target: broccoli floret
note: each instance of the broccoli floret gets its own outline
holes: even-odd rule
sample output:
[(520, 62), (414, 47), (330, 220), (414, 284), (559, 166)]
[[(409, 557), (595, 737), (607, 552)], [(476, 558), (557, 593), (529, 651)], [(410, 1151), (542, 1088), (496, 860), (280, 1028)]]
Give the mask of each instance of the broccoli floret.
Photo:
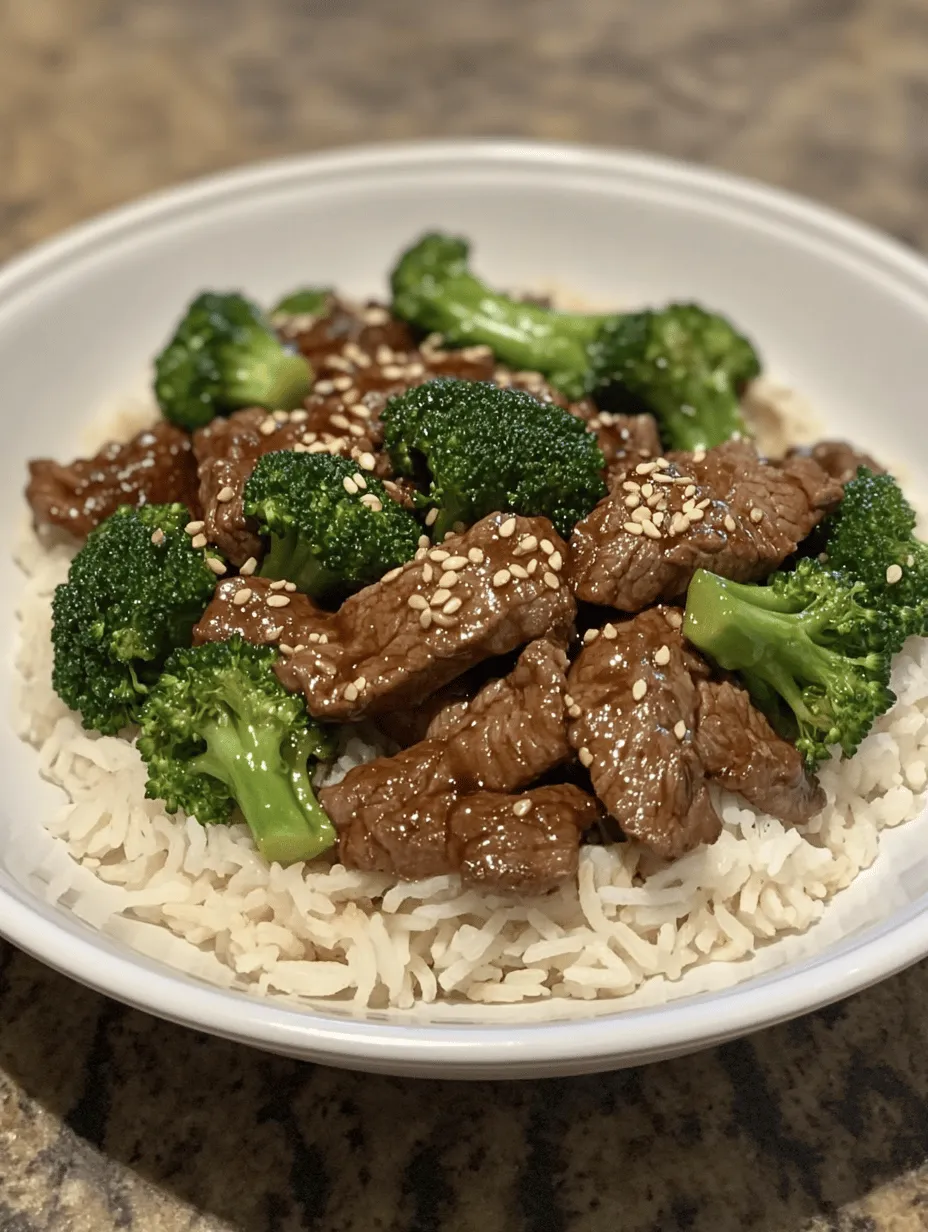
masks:
[(829, 567), (842, 570), (864, 583), (876, 603), (885, 611), (895, 617), (908, 634), (928, 635), (928, 545), (915, 537), (916, 515), (896, 480), (888, 474), (878, 475), (861, 466), (857, 476), (845, 486), (843, 501), (825, 527), (824, 549)]
[(580, 419), (552, 403), (543, 403), (518, 389), (501, 389), (488, 383), (438, 378), (390, 399), (382, 414), (386, 447), (399, 474), (418, 475), (422, 459), (432, 479), (426, 500), (439, 511), (433, 527), (438, 540), (457, 523), (469, 525), (492, 512), (511, 510), (519, 514), (547, 516), (564, 536), (607, 492), (602, 476), (604, 460), (596, 440)]
[(285, 578), (315, 598), (329, 598), (377, 581), (384, 573), (414, 557), (421, 528), (411, 513), (392, 500), (379, 480), (358, 470), (357, 463), (340, 456), (282, 451), (262, 456), (245, 486), (244, 507), (246, 514), (256, 520), (262, 533), (270, 536), (270, 547), (261, 567), (262, 577)]
[(68, 706), (81, 712), (84, 727), (111, 734), (136, 721), (142, 703), (171, 651), (190, 642), (191, 632), (213, 595), (217, 578), (206, 562), (217, 553), (194, 548), (184, 528), (191, 515), (181, 504), (122, 507), (94, 529), (71, 563), (67, 581), (57, 587), (53, 600), (53, 687)]
[(327, 311), (334, 295), (332, 288), (301, 288), (283, 297), (271, 310), (271, 318), (308, 315), (320, 315)]
[(595, 386), (616, 382), (642, 401), (657, 418), (665, 442), (674, 449), (689, 450), (713, 447), (733, 437), (751, 435), (740, 411), (740, 396), (746, 385), (760, 374), (760, 363), (751, 343), (725, 319), (695, 304), (677, 303), (660, 310), (620, 315), (605, 323), (589, 351)]
[(394, 313), (425, 330), (438, 331), (451, 346), (488, 344), (500, 360), (514, 367), (540, 371), (569, 398), (577, 399), (619, 382), (657, 416), (667, 447), (678, 449), (710, 448), (737, 434), (748, 435), (738, 404), (743, 387), (761, 371), (755, 349), (726, 319), (693, 304), (671, 304), (662, 310), (625, 314), (584, 314), (561, 312), (514, 300), (489, 288), (469, 270), (467, 241), (430, 233), (403, 254), (391, 277)]
[(336, 842), (334, 827), (316, 799), (310, 780), (309, 760), (332, 756), (331, 741), (326, 729), (309, 719), (302, 696), (286, 692), (273, 672), (277, 651), (252, 645), (238, 638), (175, 651), (142, 710), (138, 746), (148, 768), (147, 796), (164, 800), (169, 813), (182, 809), (203, 824), (229, 822), (237, 804), (264, 858), (284, 864), (316, 857)]
[(831, 748), (838, 745), (846, 757), (852, 756), (878, 716), (896, 700), (889, 687), (891, 658), (899, 643), (897, 626), (872, 605), (864, 586), (807, 558), (792, 572), (776, 572), (767, 585), (738, 584), (703, 570), (696, 571), (687, 595), (684, 631), (689, 640), (722, 668), (738, 674), (756, 702), (779, 731), (794, 740), (810, 771), (828, 757)]
[(309, 390), (313, 374), (305, 358), (285, 348), (258, 307), (238, 293), (204, 293), (194, 299), (171, 340), (155, 361), (155, 394), (165, 417), (189, 431), (209, 423), (214, 417), (250, 406), (289, 410), (299, 407)]

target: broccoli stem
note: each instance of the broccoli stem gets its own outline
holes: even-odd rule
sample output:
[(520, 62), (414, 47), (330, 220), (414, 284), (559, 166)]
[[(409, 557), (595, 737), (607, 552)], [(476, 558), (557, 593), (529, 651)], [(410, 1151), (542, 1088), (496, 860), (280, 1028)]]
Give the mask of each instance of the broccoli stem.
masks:
[(307, 759), (314, 739), (309, 734), (292, 742), (282, 751), (279, 732), (272, 726), (259, 728), (249, 721), (230, 712), (226, 721), (205, 723), (200, 733), (208, 748), (191, 763), (194, 770), (217, 778), (226, 785), (236, 800), (261, 854), (270, 862), (285, 864), (312, 859), (335, 843), (335, 832), (329, 819), (318, 803), (309, 781)]
[(340, 577), (324, 566), (310, 546), (301, 542), (298, 531), (294, 529), (285, 536), (271, 535), (269, 550), (263, 560), (259, 575), (274, 580), (285, 579), (294, 583), (299, 591), (315, 597), (341, 582)]
[(241, 406), (259, 405), (269, 409), (293, 410), (300, 406), (311, 388), (313, 373), (304, 356), (282, 349), (273, 334), (253, 340), (248, 358), (236, 370), (230, 386), (229, 401)]
[(743, 417), (737, 400), (728, 395), (702, 399), (698, 413), (694, 407), (682, 406), (672, 397), (664, 398), (652, 395), (650, 407), (658, 418), (665, 438), (675, 450), (686, 452), (713, 448), (735, 437), (750, 438), (751, 433)]

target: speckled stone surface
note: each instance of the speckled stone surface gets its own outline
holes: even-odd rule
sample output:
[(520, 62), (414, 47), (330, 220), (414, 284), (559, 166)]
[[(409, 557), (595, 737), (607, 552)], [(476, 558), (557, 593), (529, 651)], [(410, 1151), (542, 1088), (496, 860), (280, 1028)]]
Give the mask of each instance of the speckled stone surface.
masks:
[[(826, 1012), (698, 1057), (613, 1076), (512, 1085), (418, 1083), (345, 1074), (271, 1058), (124, 1011), (6, 948), (0, 950), (0, 1232), (298, 1232), (431, 1232), (686, 1232), (909, 1232), (928, 1227), (928, 973), (924, 965)], [(928, 250), (928, 2), (917, 0), (471, 0), (469, 4), (391, 0), (0, 0), (0, 256), (8, 255), (80, 218), (155, 187), (251, 159), (357, 141), (457, 134), (518, 134), (644, 147), (751, 174), (838, 206)]]

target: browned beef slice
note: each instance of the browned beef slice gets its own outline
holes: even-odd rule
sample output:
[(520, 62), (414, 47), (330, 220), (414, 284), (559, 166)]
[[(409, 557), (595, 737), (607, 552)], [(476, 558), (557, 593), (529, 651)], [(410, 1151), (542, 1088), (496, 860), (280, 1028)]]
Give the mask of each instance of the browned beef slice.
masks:
[(305, 595), (288, 591), (266, 579), (252, 576), (227, 578), (218, 583), (214, 596), (193, 632), (193, 641), (196, 646), (211, 641), (224, 641), (235, 635), (257, 645), (272, 644), (295, 647), (302, 641), (316, 640), (327, 635), (333, 619), (331, 614), (321, 610)]
[(798, 447), (790, 451), (788, 457), (810, 457), (833, 479), (843, 486), (856, 476), (859, 467), (865, 466), (875, 473), (885, 473), (885, 469), (870, 456), (857, 450), (845, 441), (821, 441), (810, 447)]
[(534, 639), (547, 636), (562, 641), (571, 629), (576, 609), (567, 585), (560, 580), (567, 564), (567, 547), (546, 519), (492, 513), (463, 534), (447, 539), (442, 546), (420, 551), (415, 559), (349, 598), (332, 618), (327, 643), (313, 643), (278, 664), (278, 674), (287, 688), (303, 691), (312, 715), (346, 721), (414, 705), (480, 661), (506, 653)]
[(340, 784), (322, 790), (321, 801), (339, 831), (340, 857), (347, 866), (385, 871), (410, 878), (460, 871), (465, 880), (495, 888), (538, 892), (575, 872), (579, 831), (599, 817), (597, 803), (575, 788), (543, 788), (520, 796), (512, 795), (568, 756), (564, 700), (564, 651), (542, 640), (527, 647), (510, 676), (489, 685), (435, 735), (397, 754), (354, 768)]
[(700, 844), (714, 842), (722, 827), (711, 801), (701, 760), (694, 743), (699, 697), (695, 680), (707, 674), (705, 666), (687, 647), (680, 632), (681, 616), (679, 610), (660, 607), (651, 609), (620, 625), (607, 624), (596, 638), (587, 642), (568, 673), (569, 737), (583, 765), (588, 766), (595, 792), (624, 831), (666, 858), (676, 858)]
[(792, 458), (779, 465), (762, 460), (747, 441), (732, 441), (702, 454), (681, 454), (633, 465), (612, 480), (611, 493), (575, 528), (571, 539), (573, 585), (578, 598), (633, 613), (661, 599), (671, 599), (681, 595), (700, 566), (737, 581), (759, 581), (780, 564), (841, 499), (842, 489), (810, 458)]
[[(398, 351), (385, 339), (407, 338), (405, 325), (364, 325), (364, 313), (386, 312), (373, 306), (353, 312), (340, 305), (330, 317), (319, 318), (309, 332), (296, 339), (315, 367), (317, 379), (303, 409), (272, 414), (254, 407), (216, 420), (195, 434), (194, 446), (199, 467), (200, 493), (207, 535), (237, 565), (262, 551), (255, 526), (245, 517), (242, 504), (245, 484), (261, 455), (281, 450), (327, 451), (355, 458), (361, 470), (371, 470), (382, 479), (392, 479), (389, 461), (379, 450), (382, 438), (379, 415), (389, 396), (438, 376), (458, 376), (470, 379), (489, 379), (494, 368), (488, 348), (473, 348), (458, 352)], [(391, 496), (408, 504), (408, 493), (401, 482), (394, 487), (392, 481), (387, 484)]]
[(696, 746), (707, 774), (728, 790), (739, 793), (754, 806), (788, 823), (797, 824), (807, 821), (826, 805), (825, 793), (817, 781), (806, 773), (801, 756), (795, 747), (777, 735), (762, 714), (753, 706), (747, 693), (730, 682), (713, 682), (702, 680), (699, 684), (699, 712), (696, 736)]
[(90, 459), (79, 459), (66, 466), (45, 458), (29, 462), (30, 475), (26, 494), (37, 522), (54, 524), (83, 538), (121, 505), (137, 506), (153, 503), (183, 503), (195, 515), (198, 511), (196, 467), (188, 434), (168, 422), (160, 422), (151, 428), (143, 430), (126, 443), (111, 442)]

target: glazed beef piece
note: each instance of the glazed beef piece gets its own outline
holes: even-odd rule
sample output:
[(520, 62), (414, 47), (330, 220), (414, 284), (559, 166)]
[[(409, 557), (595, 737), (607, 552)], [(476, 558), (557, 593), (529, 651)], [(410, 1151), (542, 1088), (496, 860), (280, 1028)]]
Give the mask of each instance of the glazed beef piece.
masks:
[(566, 655), (561, 649), (543, 640), (527, 646), (508, 677), (490, 683), (469, 703), (453, 706), (427, 739), (389, 758), (382, 758), (351, 770), (341, 783), (322, 790), (320, 800), (339, 831), (339, 856), (348, 867), (385, 871), (408, 879), (458, 871), (468, 883), (535, 894), (576, 873), (580, 832), (602, 816), (597, 802), (574, 786), (559, 785), (521, 792), (527, 785), (569, 757), (564, 704)]
[(826, 805), (825, 793), (817, 781), (806, 773), (802, 758), (795, 747), (774, 732), (767, 720), (753, 705), (747, 693), (731, 683), (701, 680), (699, 684), (699, 712), (696, 736), (696, 747), (707, 775), (729, 791), (740, 793), (750, 804), (790, 824), (800, 824), (809, 820)]
[(722, 826), (712, 803), (701, 758), (694, 742), (699, 706), (698, 681), (708, 675), (706, 665), (688, 648), (680, 632), (682, 616), (678, 609), (657, 607), (619, 625), (609, 624), (587, 641), (568, 673), (569, 738), (582, 764), (588, 768), (596, 794), (627, 835), (637, 839), (664, 858), (674, 859), (700, 844), (715, 842)]
[(110, 442), (92, 458), (76, 460), (67, 466), (45, 458), (31, 461), (26, 496), (37, 522), (55, 525), (83, 538), (120, 506), (178, 502), (186, 505), (194, 518), (199, 512), (196, 466), (188, 433), (166, 422), (160, 422), (151, 428), (143, 430), (126, 443)]
[(545, 636), (564, 645), (572, 630), (576, 606), (563, 577), (567, 564), (567, 548), (547, 519), (493, 513), (462, 534), (446, 539), (442, 546), (419, 550), (416, 558), (346, 600), (327, 626), (328, 642), (310, 642), (301, 635), (305, 648), (277, 664), (278, 675), (288, 689), (303, 692), (313, 716), (334, 720), (352, 720), (414, 705), (478, 663)]
[(331, 315), (318, 318), (310, 330), (295, 339), (313, 364), (317, 379), (304, 407), (291, 412), (248, 409), (215, 420), (195, 434), (194, 447), (199, 469), (200, 496), (207, 535), (235, 565), (261, 553), (261, 540), (243, 510), (243, 489), (258, 459), (266, 453), (284, 450), (333, 452), (354, 458), (362, 471), (367, 470), (386, 480), (389, 494), (402, 503), (409, 503), (408, 485), (392, 482), (389, 461), (379, 450), (382, 439), (379, 417), (388, 397), (440, 375), (485, 380), (493, 376), (492, 356), (487, 348), (472, 348), (457, 352), (395, 350), (397, 343), (410, 341), (407, 328), (389, 319), (384, 325), (365, 324), (364, 315), (387, 311), (373, 306), (353, 312), (338, 304)]
[(681, 454), (635, 464), (611, 478), (611, 493), (576, 527), (571, 538), (572, 580), (578, 598), (633, 613), (657, 601), (681, 596), (698, 567), (737, 581), (760, 581), (783, 561), (841, 499), (843, 489), (811, 458), (796, 457), (774, 464), (759, 458), (753, 445), (745, 441), (731, 441), (705, 453)]
[(857, 450), (847, 442), (839, 441), (823, 441), (809, 447), (798, 447), (791, 450), (787, 457), (810, 457), (834, 480), (843, 486), (856, 476), (859, 467), (864, 466), (876, 473), (885, 473), (885, 469), (870, 456)]
[(217, 585), (214, 596), (193, 632), (193, 644), (198, 645), (212, 641), (224, 641), (236, 635), (256, 645), (275, 644), (280, 647), (296, 647), (300, 642), (327, 638), (332, 619), (331, 614), (320, 609), (305, 595), (287, 589), (287, 585), (255, 576), (225, 578)]

